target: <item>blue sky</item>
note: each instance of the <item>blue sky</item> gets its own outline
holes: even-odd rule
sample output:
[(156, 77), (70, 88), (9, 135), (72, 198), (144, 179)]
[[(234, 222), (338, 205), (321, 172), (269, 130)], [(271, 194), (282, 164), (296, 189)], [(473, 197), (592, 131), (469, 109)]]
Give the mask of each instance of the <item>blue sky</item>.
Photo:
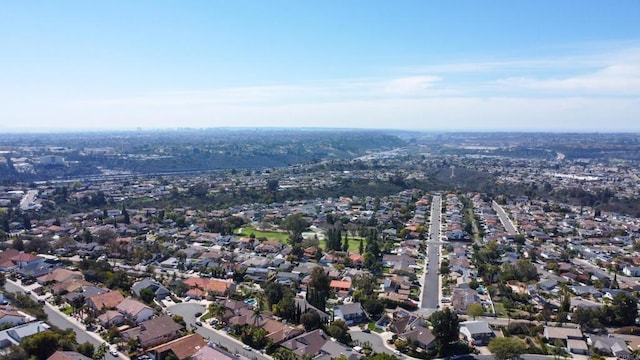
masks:
[(3, 49), (0, 61), (0, 131), (212, 127), (332, 127), (437, 130), (612, 131), (640, 131), (640, 1), (612, 1), (233, 1), (17, 1), (4, 3), (0, 16), (0, 39)]

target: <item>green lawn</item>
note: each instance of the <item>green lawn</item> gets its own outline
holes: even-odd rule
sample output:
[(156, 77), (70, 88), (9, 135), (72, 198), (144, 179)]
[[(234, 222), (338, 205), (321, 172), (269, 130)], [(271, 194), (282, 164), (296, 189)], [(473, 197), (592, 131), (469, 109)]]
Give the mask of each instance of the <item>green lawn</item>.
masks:
[(66, 307), (61, 309), (61, 310), (65, 315), (70, 316), (74, 311), (73, 307), (69, 306)]
[(505, 308), (503, 304), (498, 302), (494, 302), (493, 304), (496, 312), (496, 316), (499, 317), (506, 317), (507, 313)]
[(252, 234), (254, 234), (256, 238), (261, 238), (263, 237), (271, 241), (277, 241), (283, 243), (287, 243), (290, 236), (286, 233), (269, 231), (268, 232), (256, 230), (255, 228), (249, 227), (244, 227), (237, 230), (235, 235), (242, 236), (249, 236)]
[[(353, 238), (349, 237), (348, 239), (349, 243), (349, 247), (348, 251), (351, 253), (359, 253), (359, 249), (360, 239), (358, 238)], [(326, 241), (327, 240), (324, 239), (320, 240), (320, 247), (324, 250), (326, 250)]]

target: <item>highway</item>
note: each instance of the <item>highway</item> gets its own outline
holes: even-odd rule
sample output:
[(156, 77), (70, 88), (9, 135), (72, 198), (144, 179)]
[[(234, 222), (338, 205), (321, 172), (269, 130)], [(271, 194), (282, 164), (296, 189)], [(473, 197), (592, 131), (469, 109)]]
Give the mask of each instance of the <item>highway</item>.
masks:
[[(439, 258), (440, 246), (434, 243), (428, 243), (427, 248), (426, 258), (421, 295), (422, 299), (420, 308), (436, 310), (439, 306), (440, 285), (439, 282)], [(429, 241), (439, 241), (441, 232), (441, 197), (435, 194), (432, 199), (429, 234)]]
[(510, 235), (516, 235), (519, 233), (518, 232), (514, 225), (504, 210), (497, 202), (493, 201), (492, 202), (492, 207), (494, 211), (495, 211), (506, 230)]

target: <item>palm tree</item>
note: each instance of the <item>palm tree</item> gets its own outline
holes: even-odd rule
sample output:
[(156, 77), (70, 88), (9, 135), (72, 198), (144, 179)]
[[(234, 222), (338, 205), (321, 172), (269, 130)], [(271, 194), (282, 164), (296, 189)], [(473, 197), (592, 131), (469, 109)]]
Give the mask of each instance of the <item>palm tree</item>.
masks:
[(220, 321), (224, 321), (225, 319), (226, 313), (228, 309), (225, 304), (224, 302), (216, 305), (212, 304), (210, 310), (213, 315)]
[(257, 327), (261, 319), (262, 320), (263, 319), (262, 314), (261, 306), (258, 306), (257, 303), (255, 307), (254, 305), (253, 312), (252, 316), (254, 320), (253, 326)]

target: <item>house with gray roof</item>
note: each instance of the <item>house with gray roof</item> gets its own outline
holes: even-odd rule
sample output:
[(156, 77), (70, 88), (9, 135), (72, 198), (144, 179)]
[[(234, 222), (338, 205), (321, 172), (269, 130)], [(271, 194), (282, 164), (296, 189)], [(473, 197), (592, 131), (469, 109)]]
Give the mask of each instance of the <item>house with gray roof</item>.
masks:
[(466, 321), (460, 323), (460, 334), (464, 337), (466, 341), (473, 345), (478, 346), (485, 346), (495, 335), (491, 329), (486, 321)]
[(166, 297), (171, 295), (171, 292), (158, 282), (152, 279), (147, 278), (137, 282), (131, 288), (134, 294), (139, 297), (141, 290), (147, 288), (151, 289), (154, 293), (157, 299), (162, 299)]
[(607, 356), (614, 356), (621, 359), (633, 359), (633, 354), (629, 349), (625, 341), (622, 339), (610, 336), (599, 336), (591, 335), (590, 338), (591, 345), (601, 353)]
[(350, 326), (366, 321), (367, 317), (360, 303), (356, 301), (356, 303), (345, 304), (341, 305), (337, 305), (333, 308), (334, 316), (334, 321), (339, 319), (345, 321), (346, 324)]
[(12, 345), (19, 345), (24, 338), (50, 329), (50, 326), (46, 323), (42, 321), (37, 321), (17, 326), (1, 331), (0, 332), (0, 349), (3, 349)]

